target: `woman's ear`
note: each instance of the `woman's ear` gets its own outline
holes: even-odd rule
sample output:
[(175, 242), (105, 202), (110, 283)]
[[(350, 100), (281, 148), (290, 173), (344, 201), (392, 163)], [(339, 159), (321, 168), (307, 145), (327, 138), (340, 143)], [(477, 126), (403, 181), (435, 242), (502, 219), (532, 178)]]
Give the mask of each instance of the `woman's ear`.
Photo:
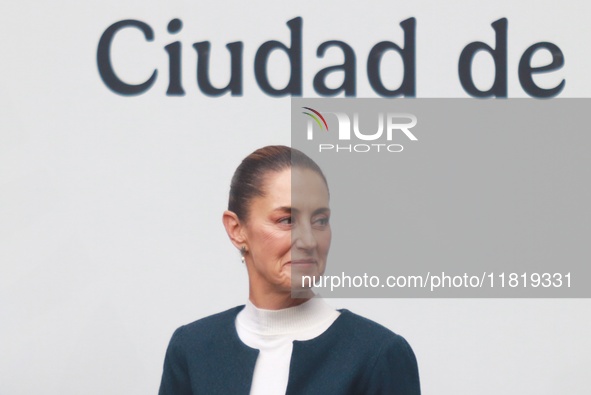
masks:
[(239, 219), (237, 215), (231, 211), (228, 210), (224, 211), (222, 220), (227, 233), (230, 239), (234, 245), (239, 250), (245, 246), (246, 242), (246, 238), (244, 235), (244, 228)]

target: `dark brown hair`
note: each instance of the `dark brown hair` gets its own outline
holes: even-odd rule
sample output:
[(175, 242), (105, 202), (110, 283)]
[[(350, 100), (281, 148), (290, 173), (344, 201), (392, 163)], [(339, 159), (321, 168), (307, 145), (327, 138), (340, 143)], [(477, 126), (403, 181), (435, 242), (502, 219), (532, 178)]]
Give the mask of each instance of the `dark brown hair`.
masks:
[(263, 184), (265, 176), (272, 172), (277, 172), (294, 167), (311, 170), (320, 175), (328, 187), (326, 179), (320, 168), (312, 159), (302, 152), (296, 149), (285, 146), (266, 146), (255, 151), (246, 157), (237, 168), (232, 178), (230, 189), (229, 198), (228, 210), (234, 212), (241, 221), (247, 221), (249, 204), (253, 198), (264, 196)]

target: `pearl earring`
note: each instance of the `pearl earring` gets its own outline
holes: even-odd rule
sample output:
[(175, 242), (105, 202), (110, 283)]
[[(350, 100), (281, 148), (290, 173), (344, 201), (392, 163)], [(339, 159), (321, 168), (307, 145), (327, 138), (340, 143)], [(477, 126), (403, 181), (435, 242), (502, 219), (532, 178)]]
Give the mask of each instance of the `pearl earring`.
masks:
[(241, 260), (242, 264), (245, 264), (246, 263), (245, 259), (245, 255), (247, 250), (246, 251), (246, 246), (242, 246), (241, 249)]

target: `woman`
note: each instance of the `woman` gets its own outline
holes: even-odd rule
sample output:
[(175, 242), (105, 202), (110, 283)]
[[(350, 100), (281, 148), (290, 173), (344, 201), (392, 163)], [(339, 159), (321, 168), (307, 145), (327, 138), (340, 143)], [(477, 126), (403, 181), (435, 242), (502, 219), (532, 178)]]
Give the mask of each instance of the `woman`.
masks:
[[(317, 164), (300, 151), (283, 146), (269, 146), (257, 150), (242, 161), (232, 179), (228, 209), (223, 215), (223, 222), (230, 240), (240, 252), (249, 277), (249, 299), (245, 306), (239, 306), (181, 327), (173, 334), (165, 358), (160, 395), (275, 394), (385, 394), (420, 395), (417, 363), (413, 351), (405, 340), (384, 327), (344, 309), (337, 311), (300, 284), (302, 275), (316, 276), (323, 274), (331, 240), (329, 194), (326, 179)], [(292, 291), (297, 291), (298, 298), (292, 298)]]

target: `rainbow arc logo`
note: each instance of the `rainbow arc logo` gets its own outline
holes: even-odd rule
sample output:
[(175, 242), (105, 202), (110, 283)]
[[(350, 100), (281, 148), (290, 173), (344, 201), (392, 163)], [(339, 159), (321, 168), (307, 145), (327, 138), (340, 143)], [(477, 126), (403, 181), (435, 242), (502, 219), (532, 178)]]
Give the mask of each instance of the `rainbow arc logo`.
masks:
[(302, 112), (302, 113), (310, 117), (317, 123), (321, 130), (325, 130), (328, 131), (328, 125), (325, 119), (321, 113), (309, 107), (302, 107), (304, 109), (309, 111), (307, 111)]

